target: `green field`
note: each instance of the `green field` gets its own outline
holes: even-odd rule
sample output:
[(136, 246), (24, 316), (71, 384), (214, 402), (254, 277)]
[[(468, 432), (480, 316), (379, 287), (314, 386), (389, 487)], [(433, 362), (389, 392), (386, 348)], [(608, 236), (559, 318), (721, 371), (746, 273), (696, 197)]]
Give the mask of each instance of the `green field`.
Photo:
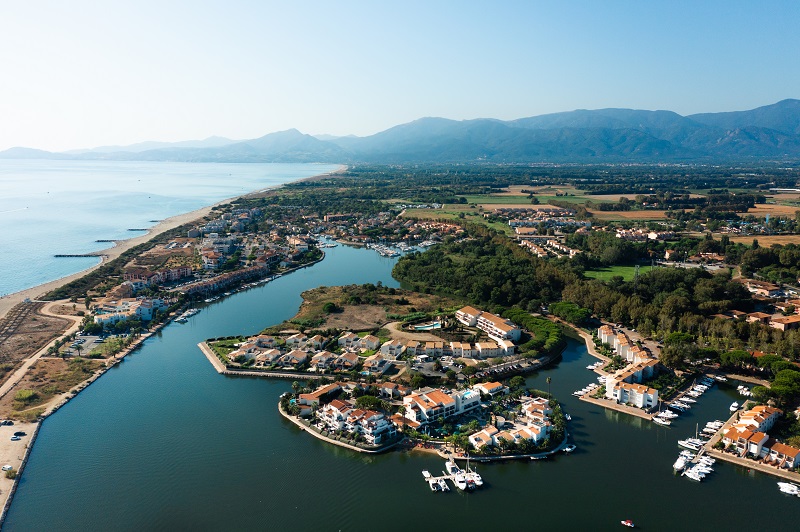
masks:
[(404, 216), (410, 218), (416, 218), (447, 221), (450, 220), (462, 219), (459, 215), (464, 214), (463, 220), (486, 226), (508, 235), (514, 235), (513, 229), (508, 224), (501, 222), (491, 222), (484, 218), (482, 214), (477, 212), (466, 205), (453, 205), (447, 204), (441, 209), (406, 209)]
[(495, 195), (465, 195), (463, 196), (467, 201), (468, 203), (481, 204), (521, 204), (530, 203), (530, 199), (523, 195), (505, 195), (501, 196)]
[[(600, 268), (593, 270), (588, 270), (584, 272), (585, 277), (606, 281), (610, 280), (613, 276), (622, 276), (627, 281), (632, 280), (635, 273), (635, 266), (611, 266), (613, 267)], [(653, 267), (649, 266), (640, 266), (639, 270), (640, 276), (648, 271)]]

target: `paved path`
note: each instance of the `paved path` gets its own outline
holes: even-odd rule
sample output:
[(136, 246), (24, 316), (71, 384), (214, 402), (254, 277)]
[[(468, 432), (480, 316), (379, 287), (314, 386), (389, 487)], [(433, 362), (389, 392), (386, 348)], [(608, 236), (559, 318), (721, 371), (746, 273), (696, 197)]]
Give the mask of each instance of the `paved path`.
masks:
[[(47, 354), (48, 349), (54, 345), (58, 337), (47, 344), (23, 362), (19, 368), (7, 378), (0, 388), (0, 399), (6, 394), (25, 376), (28, 371), (43, 355)], [(40, 309), (40, 313), (47, 316), (55, 317), (64, 319), (73, 320), (72, 324), (67, 330), (60, 334), (60, 336), (69, 335), (79, 330), (82, 322), (82, 317), (74, 316), (66, 316), (52, 313), (50, 309), (53, 305), (65, 304), (63, 301), (57, 301), (45, 306)]]

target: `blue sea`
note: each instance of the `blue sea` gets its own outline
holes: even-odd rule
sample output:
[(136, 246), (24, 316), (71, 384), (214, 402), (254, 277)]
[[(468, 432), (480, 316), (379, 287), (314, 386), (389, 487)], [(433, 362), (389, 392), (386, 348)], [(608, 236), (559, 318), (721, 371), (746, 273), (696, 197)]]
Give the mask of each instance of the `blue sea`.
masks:
[(339, 166), (316, 164), (236, 164), (93, 161), (0, 160), (0, 223), (3, 229), (0, 241), (0, 296), (12, 293), (63, 277), (93, 266), (99, 258), (55, 258), (54, 254), (82, 254), (107, 249), (110, 245), (95, 240), (120, 240), (142, 235), (127, 229), (151, 228), (159, 220), (194, 210), (221, 200), (335, 170)]

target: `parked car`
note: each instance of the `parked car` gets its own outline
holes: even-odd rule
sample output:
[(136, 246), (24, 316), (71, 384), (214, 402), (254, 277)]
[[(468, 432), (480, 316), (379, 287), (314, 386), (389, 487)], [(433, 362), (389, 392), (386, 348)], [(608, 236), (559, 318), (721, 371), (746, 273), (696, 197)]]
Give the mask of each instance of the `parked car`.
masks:
[(18, 441), (22, 439), (18, 436), (13, 436), (9, 439), (12, 441)]
[(13, 469), (13, 466), (7, 464), (3, 466), (2, 467), (2, 471), (9, 471)]

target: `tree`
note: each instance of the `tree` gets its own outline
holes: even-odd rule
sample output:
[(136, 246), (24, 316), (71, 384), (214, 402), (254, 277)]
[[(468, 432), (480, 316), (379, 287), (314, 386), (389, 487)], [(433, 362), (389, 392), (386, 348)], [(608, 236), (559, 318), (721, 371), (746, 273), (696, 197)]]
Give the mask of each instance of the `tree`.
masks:
[(300, 383), (297, 381), (293, 381), (291, 385), (294, 395), (297, 395), (298, 392), (301, 387)]
[(378, 398), (374, 396), (369, 395), (365, 395), (358, 398), (355, 403), (358, 408), (367, 409), (381, 409), (384, 405), (382, 401)]
[(523, 376), (518, 375), (516, 376), (511, 378), (509, 382), (509, 386), (514, 390), (521, 388), (525, 385), (525, 380)]
[(550, 386), (552, 379), (549, 375), (546, 379), (546, 382), (548, 386), (548, 400), (551, 396), (552, 398), (550, 391)]

